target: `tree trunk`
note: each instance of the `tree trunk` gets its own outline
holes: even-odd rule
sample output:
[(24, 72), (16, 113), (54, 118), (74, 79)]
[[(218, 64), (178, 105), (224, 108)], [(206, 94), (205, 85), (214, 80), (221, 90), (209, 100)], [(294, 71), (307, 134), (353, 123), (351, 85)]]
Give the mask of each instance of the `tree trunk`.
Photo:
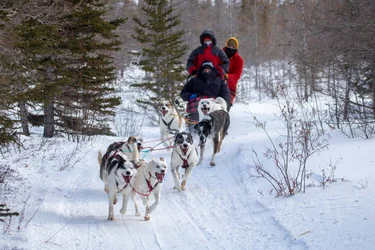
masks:
[(44, 132), (43, 136), (46, 138), (52, 138), (54, 135), (54, 109), (53, 102), (52, 100), (45, 104), (44, 109), (45, 118), (44, 119)]
[(27, 116), (28, 114), (25, 102), (19, 102), (19, 105), (18, 103), (20, 110), (20, 116), (22, 131), (25, 136), (30, 136), (30, 134), (29, 129)]
[(349, 97), (350, 91), (352, 78), (351, 73), (349, 68), (346, 73), (346, 83), (344, 99), (344, 107), (343, 114), (344, 120), (347, 120), (349, 115), (349, 107), (350, 95)]

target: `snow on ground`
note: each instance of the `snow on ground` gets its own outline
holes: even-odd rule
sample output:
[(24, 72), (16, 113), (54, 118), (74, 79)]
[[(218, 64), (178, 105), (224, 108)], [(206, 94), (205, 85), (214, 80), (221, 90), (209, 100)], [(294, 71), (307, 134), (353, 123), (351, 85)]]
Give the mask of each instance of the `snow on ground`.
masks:
[[(312, 157), (308, 165), (317, 185), (307, 188), (306, 193), (299, 193), (291, 197), (275, 197), (274, 193), (270, 194), (271, 187), (265, 180), (248, 178), (253, 162), (253, 149), (262, 150), (269, 142), (263, 131), (254, 125), (252, 114), (262, 121), (267, 121), (268, 132), (283, 130), (282, 123), (275, 118), (276, 109), (274, 101), (265, 101), (260, 103), (236, 104), (231, 111), (231, 126), (216, 160), (217, 166), (209, 167), (209, 161), (212, 150), (212, 143), (207, 147), (203, 164), (195, 168), (184, 192), (173, 191), (173, 180), (169, 170), (164, 181), (160, 206), (151, 214), (151, 221), (144, 221), (143, 217), (136, 217), (133, 203), (129, 201), (127, 214), (123, 216), (119, 213), (121, 201), (115, 207), (116, 221), (107, 221), (108, 199), (99, 176), (99, 167), (97, 157), (98, 150), (104, 151), (111, 142), (127, 139), (119, 137), (97, 137), (94, 141), (68, 142), (61, 138), (42, 140), (37, 133), (24, 140), (25, 149), (5, 155), (0, 161), (1, 166), (6, 164), (17, 170), (22, 181), (9, 184), (10, 190), (16, 190), (16, 195), (11, 195), (7, 192), (0, 193), (10, 209), (21, 212), (25, 208), (24, 217), (13, 217), (10, 227), (6, 228), (5, 223), (1, 223), (0, 249), (166, 249), (362, 249), (373, 249), (375, 242), (375, 193), (372, 188), (375, 183), (375, 167), (374, 140), (350, 139), (333, 130), (329, 149)], [(323, 189), (319, 184), (321, 169), (337, 161), (335, 175), (340, 180)], [(155, 145), (159, 134), (158, 127), (143, 127), (142, 135), (148, 147)], [(148, 160), (159, 157), (165, 157), (169, 163), (171, 151), (161, 150), (147, 153), (143, 152), (141, 156)], [(144, 209), (139, 198), (142, 214)]]

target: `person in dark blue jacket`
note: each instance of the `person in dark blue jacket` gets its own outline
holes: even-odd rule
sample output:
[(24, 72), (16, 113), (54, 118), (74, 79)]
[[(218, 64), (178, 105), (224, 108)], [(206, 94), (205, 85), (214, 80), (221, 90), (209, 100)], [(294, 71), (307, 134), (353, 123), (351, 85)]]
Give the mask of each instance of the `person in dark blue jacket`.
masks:
[(209, 98), (214, 98), (221, 97), (227, 102), (228, 107), (231, 99), (230, 91), (227, 84), (221, 77), (219, 70), (215, 69), (211, 61), (206, 61), (202, 63), (202, 64), (196, 76), (191, 78), (185, 85), (182, 90), (180, 95), (183, 100), (188, 102), (187, 106), (186, 111), (189, 115), (188, 120), (189, 125), (194, 125), (194, 123), (198, 122), (199, 117), (197, 109), (200, 99)]

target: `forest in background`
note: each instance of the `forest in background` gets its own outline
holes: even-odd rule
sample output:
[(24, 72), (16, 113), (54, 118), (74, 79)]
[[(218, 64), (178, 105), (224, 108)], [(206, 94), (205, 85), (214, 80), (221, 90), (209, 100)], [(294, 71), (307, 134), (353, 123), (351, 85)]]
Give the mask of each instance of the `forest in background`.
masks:
[[(362, 135), (367, 139), (374, 134), (375, 100), (375, 3), (371, 0), (311, 0), (291, 1), (271, 0), (217, 1), (191, 0), (187, 1), (177, 0), (132, 1), (128, 0), (86, 1), (5, 0), (0, 3), (0, 83), (2, 90), (0, 97), (0, 141), (3, 146), (12, 141), (16, 141), (16, 131), (22, 130), (24, 134), (28, 123), (40, 119), (45, 128), (44, 137), (51, 137), (59, 133), (76, 135), (110, 134), (106, 116), (113, 116), (113, 109), (121, 100), (112, 96), (115, 91), (114, 83), (130, 65), (140, 60), (132, 52), (147, 48), (148, 43), (141, 43), (134, 38), (136, 25), (133, 17), (146, 18), (142, 6), (162, 3), (173, 9), (173, 13), (181, 21), (178, 26), (172, 26), (172, 31), (183, 31), (182, 41), (188, 46), (180, 61), (184, 66), (189, 52), (199, 45), (199, 36), (204, 29), (213, 29), (220, 48), (230, 36), (235, 36), (239, 41), (239, 51), (245, 62), (245, 70), (239, 86), (238, 101), (249, 101), (252, 93), (256, 92), (259, 100), (265, 97), (274, 98), (278, 88), (286, 85), (296, 91), (299, 99), (309, 101), (318, 93), (333, 99), (327, 119), (332, 126), (338, 128), (345, 126), (363, 131)], [(173, 44), (160, 47), (167, 52), (173, 49)], [(39, 115), (31, 117), (30, 109)], [(57, 125), (60, 129), (55, 131)]]

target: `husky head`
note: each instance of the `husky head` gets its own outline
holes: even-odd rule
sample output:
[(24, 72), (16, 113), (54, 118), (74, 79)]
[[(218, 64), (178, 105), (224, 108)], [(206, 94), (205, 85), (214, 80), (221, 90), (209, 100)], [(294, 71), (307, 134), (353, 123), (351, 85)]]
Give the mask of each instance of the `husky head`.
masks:
[(156, 178), (160, 184), (161, 183), (162, 183), (166, 173), (167, 169), (167, 165), (164, 159), (164, 158), (161, 157), (160, 160), (158, 160), (152, 159), (148, 164), (148, 170), (152, 177)]
[(173, 111), (174, 110), (173, 105), (169, 102), (171, 101), (166, 100), (162, 100), (159, 105), (159, 108), (158, 109), (162, 116), (164, 117), (170, 115)]
[(201, 99), (199, 102), (198, 106), (198, 110), (200, 110), (204, 115), (208, 115), (210, 112), (214, 111), (214, 105), (217, 105), (214, 100), (213, 98), (209, 98), (205, 99)]
[(108, 175), (114, 174), (112, 175), (114, 175), (117, 182), (122, 183), (129, 184), (134, 176), (137, 174), (137, 170), (135, 167), (134, 163), (131, 162), (124, 153), (120, 151), (116, 151), (107, 160), (109, 164), (108, 165), (107, 169)]
[(188, 151), (189, 150), (191, 145), (193, 145), (193, 138), (191, 134), (187, 132), (180, 132), (182, 133), (177, 133), (175, 139), (174, 143), (175, 147), (179, 147), (184, 156), (185, 155), (186, 155)]
[(195, 134), (196, 132), (198, 136), (200, 141), (200, 144), (205, 144), (209, 135), (211, 134), (212, 124), (212, 120), (210, 116), (208, 116), (204, 118), (204, 119), (194, 126)]
[(130, 136), (127, 141), (127, 144), (130, 145), (136, 146), (138, 148), (138, 152), (139, 151), (143, 149), (142, 145), (143, 143), (143, 138), (140, 137)]

